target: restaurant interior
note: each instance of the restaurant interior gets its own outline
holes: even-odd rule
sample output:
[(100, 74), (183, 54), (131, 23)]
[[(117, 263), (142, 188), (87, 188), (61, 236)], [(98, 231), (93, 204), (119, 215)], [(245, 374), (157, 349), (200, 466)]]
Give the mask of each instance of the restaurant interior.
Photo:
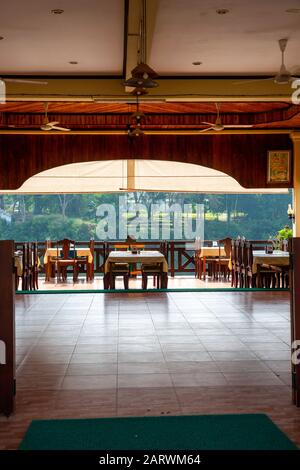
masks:
[[(246, 421), (237, 426), (242, 444), (226, 441), (227, 423), (222, 424), (222, 440), (218, 432), (207, 445), (214, 449), (272, 449), (272, 432), (280, 450), (300, 445), (300, 364), (295, 358), (295, 343), (300, 337), (300, 162), (300, 69), (298, 55), (300, 10), (298, 1), (265, 0), (220, 2), (185, 0), (99, 0), (46, 2), (14, 0), (2, 7), (0, 22), (0, 197), (40, 195), (115, 194), (127, 201), (130, 195), (147, 194), (185, 194), (290, 195), (291, 201), (283, 211), (287, 226), (283, 236), (258, 238), (224, 230), (220, 238), (206, 239), (204, 205), (192, 203), (186, 210), (178, 206), (168, 214), (166, 207), (145, 206), (135, 197), (136, 226), (129, 228), (130, 208), (104, 204), (93, 209), (99, 219), (92, 235), (84, 239), (71, 235), (8, 240), (0, 234), (0, 288), (0, 449), (74, 449), (68, 440), (58, 438), (63, 420), (74, 420), (77, 449), (98, 448), (113, 417), (117, 431), (112, 431), (112, 449), (131, 449), (129, 441), (122, 441), (118, 427), (129, 418), (185, 419), (233, 416)], [(247, 418), (260, 430), (259, 415), (271, 420), (272, 431), (258, 432), (254, 440)], [(167, 430), (161, 438), (165, 448), (184, 449), (184, 424), (181, 439), (170, 445)], [(84, 433), (78, 420), (98, 420), (100, 431)], [(196, 445), (202, 446), (209, 426), (204, 424)], [(45, 432), (34, 421), (53, 424)], [(0, 204), (0, 222), (9, 216)], [(145, 435), (152, 436), (145, 420)], [(180, 434), (180, 419), (173, 427)], [(282, 432), (286, 441), (280, 441), (277, 432)], [(158, 216), (149, 222), (155, 208)]]

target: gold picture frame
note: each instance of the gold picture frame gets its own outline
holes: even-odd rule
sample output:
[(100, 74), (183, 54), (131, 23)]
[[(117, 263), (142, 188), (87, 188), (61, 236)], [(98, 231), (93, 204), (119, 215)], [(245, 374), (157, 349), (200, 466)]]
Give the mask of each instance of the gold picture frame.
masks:
[(267, 183), (290, 183), (290, 172), (291, 150), (277, 150), (275, 151), (268, 151), (268, 164)]

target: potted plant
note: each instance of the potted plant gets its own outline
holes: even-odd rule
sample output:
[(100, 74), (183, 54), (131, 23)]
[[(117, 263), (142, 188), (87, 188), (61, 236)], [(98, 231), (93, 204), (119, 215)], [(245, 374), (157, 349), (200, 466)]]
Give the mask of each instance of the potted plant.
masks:
[(277, 250), (283, 249), (285, 252), (287, 249), (289, 240), (293, 237), (293, 232), (292, 228), (287, 225), (286, 226), (278, 231), (273, 241), (274, 249)]

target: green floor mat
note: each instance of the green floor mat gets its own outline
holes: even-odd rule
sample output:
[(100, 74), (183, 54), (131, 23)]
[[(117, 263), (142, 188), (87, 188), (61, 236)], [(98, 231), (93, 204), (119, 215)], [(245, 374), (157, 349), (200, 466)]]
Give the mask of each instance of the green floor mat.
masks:
[(156, 417), (85, 419), (51, 420), (40, 420), (32, 422), (20, 446), (20, 450), (181, 450), (295, 450), (296, 446), (288, 438), (265, 414), (232, 414), (230, 415), (204, 415)]

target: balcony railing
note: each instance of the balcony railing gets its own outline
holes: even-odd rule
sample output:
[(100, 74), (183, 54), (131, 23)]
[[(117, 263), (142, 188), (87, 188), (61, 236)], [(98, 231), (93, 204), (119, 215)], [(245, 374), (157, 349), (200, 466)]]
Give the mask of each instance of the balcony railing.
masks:
[[(165, 240), (169, 270), (171, 277), (174, 277), (176, 273), (182, 273), (186, 274), (195, 272), (195, 266), (193, 257), (194, 251), (187, 246), (194, 241), (180, 240), (173, 241)], [(126, 242), (119, 240), (105, 242), (95, 240), (94, 257), (94, 272), (100, 274), (104, 272), (104, 264), (109, 252), (116, 247), (114, 246)], [(159, 250), (161, 244), (161, 240), (153, 241), (148, 241), (138, 240), (136, 244), (144, 245), (146, 250)], [(44, 272), (44, 265), (43, 261), (46, 248), (45, 241), (38, 241), (38, 253), (41, 263), (40, 268), (40, 272)], [(87, 247), (90, 243), (86, 241), (76, 241), (76, 247)], [(15, 245), (16, 250), (22, 249), (23, 242), (16, 242)], [(56, 242), (52, 242), (54, 247)]]

